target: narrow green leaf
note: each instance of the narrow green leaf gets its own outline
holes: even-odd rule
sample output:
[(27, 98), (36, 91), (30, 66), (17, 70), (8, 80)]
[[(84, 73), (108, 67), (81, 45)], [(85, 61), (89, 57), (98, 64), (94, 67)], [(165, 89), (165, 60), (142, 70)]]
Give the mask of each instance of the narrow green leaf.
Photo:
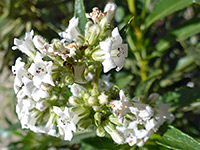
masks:
[(189, 21), (178, 27), (177, 27), (173, 30), (157, 43), (156, 48), (159, 51), (164, 51), (172, 46), (176, 41), (176, 39), (181, 40), (187, 39), (189, 37), (198, 33), (200, 33), (200, 23), (199, 18), (194, 18), (196, 19), (193, 19)]
[(82, 34), (84, 33), (86, 22), (87, 24), (87, 19), (85, 13), (86, 15), (86, 13), (83, 0), (75, 0), (74, 12), (74, 16), (79, 18), (79, 28)]
[(115, 77), (117, 80), (116, 79), (116, 83), (120, 88), (124, 88), (128, 86), (133, 78), (133, 75), (125, 73), (126, 72), (119, 72), (119, 73), (115, 75)]
[(130, 19), (125, 26), (121, 29), (120, 28), (120, 32), (119, 30), (121, 36), (123, 37), (121, 38), (125, 38), (128, 30), (132, 21), (133, 21), (134, 17), (135, 16), (131, 17)]
[(167, 16), (168, 15), (173, 13), (190, 5), (195, 2), (192, 1), (194, 0), (161, 0), (155, 4), (155, 7), (153, 12), (146, 18), (145, 23), (145, 27), (147, 28), (152, 24), (159, 19), (160, 19)]
[(188, 150), (199, 150), (200, 148), (200, 143), (198, 142), (190, 136), (186, 134), (172, 126), (169, 126), (169, 129), (167, 131), (158, 143), (159, 144), (163, 146), (165, 146), (171, 149), (175, 149)]

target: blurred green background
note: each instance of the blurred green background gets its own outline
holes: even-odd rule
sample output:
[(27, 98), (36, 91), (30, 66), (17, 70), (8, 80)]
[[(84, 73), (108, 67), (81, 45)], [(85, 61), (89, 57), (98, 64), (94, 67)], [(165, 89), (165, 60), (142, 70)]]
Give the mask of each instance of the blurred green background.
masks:
[[(159, 101), (170, 103), (172, 107), (171, 111), (175, 115), (176, 119), (173, 123), (174, 126), (198, 140), (200, 139), (200, 72), (199, 68), (200, 60), (200, 10), (199, 1), (185, 0), (114, 0), (118, 7), (116, 13), (113, 25), (122, 29), (121, 33), (124, 39), (129, 45), (129, 56), (123, 70), (118, 73), (111, 71), (112, 77), (112, 82), (116, 83), (119, 87), (124, 89), (132, 96), (147, 95), (153, 92), (158, 92), (161, 96)], [(84, 138), (89, 137), (94, 135), (89, 133), (76, 138), (71, 142), (67, 142), (48, 136), (40, 134), (35, 134), (27, 130), (21, 130), (15, 112), (15, 96), (13, 90), (13, 77), (10, 70), (16, 58), (24, 55), (18, 51), (12, 51), (14, 38), (24, 38), (25, 33), (33, 29), (35, 33), (41, 35), (50, 41), (54, 38), (59, 38), (58, 33), (62, 31), (68, 26), (68, 22), (73, 16), (74, 0), (0, 0), (0, 85), (0, 148), (6, 146), (10, 149), (31, 150), (38, 149), (42, 150), (51, 149), (51, 150), (58, 149), (100, 149), (97, 147), (92, 147), (92, 141)], [(86, 11), (91, 13), (92, 7), (98, 6), (102, 11), (108, 0), (84, 0)], [(160, 134), (165, 133), (161, 131), (157, 135), (156, 133), (143, 149), (163, 149), (157, 145), (155, 141), (160, 139)], [(96, 139), (107, 146), (109, 145), (109, 139)], [(126, 145), (115, 148), (122, 149), (135, 149), (134, 147), (130, 148)], [(134, 16), (134, 18), (127, 27), (128, 21)]]

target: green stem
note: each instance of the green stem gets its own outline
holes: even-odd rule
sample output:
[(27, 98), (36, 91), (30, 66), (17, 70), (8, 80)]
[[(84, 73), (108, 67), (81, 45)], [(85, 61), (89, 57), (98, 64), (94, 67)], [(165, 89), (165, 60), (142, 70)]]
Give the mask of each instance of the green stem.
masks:
[(98, 87), (99, 82), (99, 78), (102, 70), (102, 67), (98, 66), (96, 69), (94, 81), (93, 88)]
[(146, 63), (141, 57), (139, 52), (136, 52), (134, 53), (136, 58), (138, 62), (138, 64), (140, 68), (140, 74), (142, 81), (145, 81), (147, 78), (147, 72)]
[(127, 0), (128, 4), (129, 10), (132, 14), (136, 16), (137, 12), (136, 13), (135, 0)]

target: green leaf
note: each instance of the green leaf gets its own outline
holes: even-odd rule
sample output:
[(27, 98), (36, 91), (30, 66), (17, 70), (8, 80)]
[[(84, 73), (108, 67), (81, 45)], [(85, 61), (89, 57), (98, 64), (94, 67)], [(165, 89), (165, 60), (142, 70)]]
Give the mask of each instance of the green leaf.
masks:
[(190, 88), (188, 87), (180, 89), (176, 89), (175, 91), (170, 91), (166, 93), (162, 96), (158, 102), (159, 103), (161, 101), (165, 103), (171, 103), (169, 104), (173, 107), (174, 107), (178, 108), (176, 107), (182, 108), (186, 106), (188, 106), (192, 103), (197, 101), (200, 97), (200, 87), (198, 86), (199, 87)]
[(117, 74), (115, 74), (115, 76), (117, 80), (116, 79), (116, 83), (120, 88), (124, 88), (127, 87), (133, 78), (133, 75), (125, 73), (126, 72), (120, 72)]
[(188, 38), (189, 37), (198, 33), (200, 33), (200, 23), (199, 18), (195, 18), (187, 22), (182, 25), (177, 27), (173, 30), (157, 43), (156, 48), (159, 51), (163, 51), (171, 47), (176, 41), (175, 39), (179, 40), (183, 40)]
[(121, 36), (123, 37), (121, 38), (125, 38), (128, 30), (130, 26), (132, 21), (133, 21), (134, 17), (134, 16), (130, 18), (126, 25), (124, 25), (124, 26), (121, 30), (120, 28), (120, 32), (119, 30)]
[(104, 137), (104, 138), (95, 137), (91, 137), (89, 138), (83, 139), (82, 141), (85, 145), (80, 149), (82, 150), (86, 150), (90, 149), (93, 150), (108, 150), (115, 149), (115, 150), (119, 149), (118, 145), (114, 143), (112, 139)]
[(153, 12), (146, 18), (145, 23), (145, 27), (147, 28), (152, 24), (159, 19), (160, 19), (164, 17), (168, 16), (168, 15), (173, 13), (190, 5), (193, 3), (193, 0), (161, 0), (155, 4), (155, 7)]
[(200, 143), (198, 142), (190, 136), (186, 134), (172, 126), (169, 126), (169, 129), (167, 131), (158, 143), (159, 144), (165, 147), (172, 149), (189, 150), (199, 150), (200, 148)]
[(82, 34), (84, 33), (86, 22), (87, 24), (87, 19), (85, 13), (86, 15), (86, 13), (83, 0), (75, 0), (75, 4), (74, 8), (75, 12), (74, 10), (74, 16), (79, 18), (79, 25), (78, 25), (80, 30)]

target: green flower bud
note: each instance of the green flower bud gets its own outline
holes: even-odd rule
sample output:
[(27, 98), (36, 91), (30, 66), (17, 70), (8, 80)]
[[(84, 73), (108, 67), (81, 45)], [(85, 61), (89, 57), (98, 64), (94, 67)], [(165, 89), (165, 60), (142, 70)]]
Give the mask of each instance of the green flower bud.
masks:
[(100, 106), (92, 106), (93, 110), (95, 111), (99, 111), (103, 108)]
[(100, 57), (104, 56), (104, 54), (104, 52), (103, 54), (101, 49), (97, 49), (99, 50), (95, 50), (92, 54), (92, 58), (96, 61), (104, 62), (103, 61), (105, 60)]
[(110, 134), (110, 135), (114, 141), (118, 144), (122, 144), (124, 141), (124, 137), (118, 132), (120, 131), (117, 131), (114, 125), (109, 122), (104, 126), (105, 131)]
[(136, 116), (135, 115), (131, 113), (127, 113), (125, 116), (125, 118), (132, 121), (136, 119)]
[(110, 22), (107, 17), (103, 17), (100, 22), (100, 26), (103, 31), (106, 27), (107, 30), (108, 25)]
[(92, 119), (84, 119), (86, 118), (79, 120), (78, 124), (77, 125), (80, 130), (84, 130), (88, 128), (92, 123)]
[(97, 127), (101, 125), (101, 122), (102, 116), (100, 112), (96, 112), (94, 116), (95, 122), (95, 123)]
[(91, 91), (91, 95), (94, 96), (98, 96), (102, 93), (100, 93), (100, 89), (97, 87), (93, 88)]
[(118, 117), (113, 115), (110, 115), (109, 118), (109, 120), (113, 123), (118, 126), (122, 126), (121, 125), (118, 121)]
[(78, 117), (82, 118), (86, 118), (90, 116), (90, 110), (86, 107), (73, 107), (72, 109), (71, 107), (71, 112), (72, 112), (78, 115)]
[(90, 32), (90, 36), (87, 36), (90, 38), (86, 39), (88, 41), (89, 45), (93, 45), (98, 41), (98, 37), (100, 33), (101, 29), (100, 31), (100, 26), (98, 24), (94, 24), (94, 25), (90, 27), (89, 32)]
[(78, 97), (72, 96), (71, 96), (68, 101), (69, 101), (69, 104), (74, 106), (78, 106), (85, 103), (84, 102), (84, 101)]
[(98, 99), (95, 97), (94, 96), (90, 96), (88, 100), (88, 104), (91, 106), (98, 105)]
[(66, 76), (65, 78), (65, 82), (67, 85), (71, 85), (75, 82), (74, 81), (73, 77), (69, 76)]
[(82, 97), (85, 102), (88, 102), (88, 100), (90, 96), (88, 93), (84, 93)]
[(106, 136), (105, 135), (105, 129), (104, 131), (103, 127), (99, 126), (96, 130), (96, 132), (97, 136), (102, 137)]

